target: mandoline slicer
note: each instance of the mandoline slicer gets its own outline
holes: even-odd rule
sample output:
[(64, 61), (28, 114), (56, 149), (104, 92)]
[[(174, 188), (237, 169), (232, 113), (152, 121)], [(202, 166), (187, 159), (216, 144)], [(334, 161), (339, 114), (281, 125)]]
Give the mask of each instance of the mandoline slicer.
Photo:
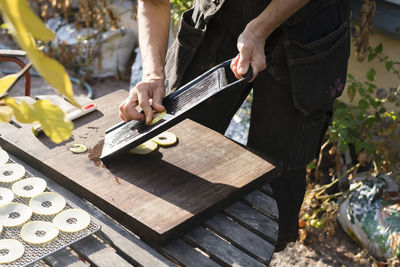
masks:
[(162, 104), (165, 106), (167, 113), (162, 119), (153, 125), (146, 125), (144, 121), (137, 121), (121, 122), (106, 130), (104, 143), (101, 158), (105, 163), (113, 157), (124, 153), (159, 134), (185, 119), (209, 98), (222, 91), (235, 88), (240, 85), (250, 80), (253, 75), (251, 67), (243, 79), (241, 79), (228, 84), (226, 79), (225, 68), (229, 66), (232, 60), (232, 58), (214, 67), (165, 97)]

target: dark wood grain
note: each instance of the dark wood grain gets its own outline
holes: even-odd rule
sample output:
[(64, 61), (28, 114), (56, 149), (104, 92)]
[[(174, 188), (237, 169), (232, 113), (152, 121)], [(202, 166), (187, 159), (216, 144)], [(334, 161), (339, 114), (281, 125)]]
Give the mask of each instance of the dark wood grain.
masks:
[(108, 267), (112, 266), (131, 267), (132, 265), (113, 251), (113, 249), (106, 246), (91, 236), (85, 238), (80, 241), (73, 244), (71, 246), (74, 250), (76, 252), (83, 258), (88, 261), (97, 266), (101, 266)]
[(221, 214), (218, 214), (213, 217), (205, 222), (206, 226), (228, 241), (247, 253), (253, 257), (266, 264), (268, 264), (274, 252), (275, 246), (264, 239), (245, 228), (239, 225), (238, 223), (231, 220)]
[(263, 237), (265, 239), (272, 243), (276, 242), (278, 234), (278, 223), (270, 218), (265, 216), (257, 211), (251, 208), (247, 205), (240, 202), (236, 202), (229, 207), (225, 210), (226, 214), (235, 220), (248, 229)]
[(183, 266), (198, 267), (216, 267), (220, 265), (198, 251), (194, 249), (194, 247), (179, 239), (175, 239), (162, 247), (163, 252), (170, 257), (178, 262), (178, 264)]
[(270, 185), (271, 184), (266, 184), (262, 186), (260, 190), (267, 194), (268, 195), (272, 197), (273, 197), (273, 193), (274, 194), (272, 189)]
[(50, 266), (57, 267), (66, 267), (64, 266), (73, 267), (88, 267), (89, 265), (90, 264), (84, 262), (76, 256), (72, 254), (69, 250), (65, 249), (63, 249), (45, 258), (44, 261), (46, 263)]
[(239, 249), (231, 245), (226, 241), (214, 234), (201, 227), (197, 227), (186, 234), (185, 237), (186, 238), (195, 245), (204, 250), (214, 258), (220, 261), (221, 264), (228, 266), (266, 266), (253, 258)]
[[(1, 132), (1, 145), (70, 190), (93, 203), (122, 224), (140, 236), (151, 241), (159, 242), (181, 235), (196, 224), (205, 220), (218, 211), (250, 191), (270, 180), (276, 175), (277, 169), (270, 163), (221, 135), (205, 127), (190, 120), (186, 120), (168, 130), (177, 135), (179, 142), (176, 146), (164, 148), (145, 156), (127, 154), (112, 161), (106, 167), (97, 159), (101, 152), (101, 143), (104, 138), (104, 131), (119, 121), (118, 112), (118, 105), (128, 94), (122, 90), (95, 100), (98, 110), (74, 121), (75, 129), (69, 141), (54, 145), (44, 134), (37, 137), (32, 136), (30, 126), (19, 128), (7, 129)], [(91, 153), (73, 154), (68, 150), (73, 143), (85, 144)]]
[(279, 217), (278, 209), (276, 201), (273, 198), (266, 194), (258, 190), (256, 190), (246, 195), (243, 199), (243, 201), (253, 208), (267, 216), (277, 221)]

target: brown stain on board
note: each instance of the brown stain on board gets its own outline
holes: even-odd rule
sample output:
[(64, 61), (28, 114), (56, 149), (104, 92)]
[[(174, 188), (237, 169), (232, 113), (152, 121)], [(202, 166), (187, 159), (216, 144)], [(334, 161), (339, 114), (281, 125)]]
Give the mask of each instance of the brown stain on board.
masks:
[[(96, 167), (100, 167), (108, 169), (107, 168), (107, 167), (102, 161), (100, 158), (100, 157), (102, 153), (104, 143), (104, 139), (102, 139), (95, 145), (91, 148), (88, 149), (88, 158), (92, 161)], [(121, 184), (117, 176), (114, 176), (117, 183), (117, 184)]]

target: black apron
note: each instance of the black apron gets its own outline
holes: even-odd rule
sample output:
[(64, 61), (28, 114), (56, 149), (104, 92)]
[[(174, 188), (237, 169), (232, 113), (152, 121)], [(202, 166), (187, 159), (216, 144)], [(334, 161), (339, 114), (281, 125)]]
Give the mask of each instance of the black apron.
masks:
[[(298, 231), (297, 218), (305, 190), (305, 166), (318, 155), (323, 138), (331, 119), (333, 100), (342, 94), (346, 79), (348, 58), (350, 53), (349, 18), (348, 0), (312, 0), (274, 31), (266, 41), (265, 51), (267, 67), (253, 82), (238, 90), (210, 100), (207, 105), (190, 118), (223, 134), (228, 126), (231, 119), (248, 94), (253, 88), (253, 100), (250, 127), (247, 145), (263, 153), (283, 165), (283, 174), (271, 183), (278, 206), (280, 216), (278, 245), (296, 240)], [(264, 10), (270, 1), (262, 0), (201, 0), (196, 2), (194, 8), (184, 13), (178, 34), (167, 55), (166, 73), (170, 90), (175, 90), (218, 63), (237, 55), (236, 43), (238, 37), (248, 23)], [(229, 81), (235, 80), (233, 74), (227, 71)]]

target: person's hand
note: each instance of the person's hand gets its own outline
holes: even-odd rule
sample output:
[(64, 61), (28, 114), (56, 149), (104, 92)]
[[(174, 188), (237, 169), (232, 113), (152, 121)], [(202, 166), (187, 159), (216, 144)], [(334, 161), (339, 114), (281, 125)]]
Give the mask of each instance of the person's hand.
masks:
[[(133, 120), (146, 120), (146, 124), (148, 124), (152, 121), (153, 115), (153, 109), (158, 112), (161, 112), (165, 110), (165, 108), (162, 104), (162, 100), (165, 94), (164, 79), (150, 79), (148, 80), (143, 80), (136, 85), (130, 92), (128, 97), (121, 103), (119, 107), (120, 111), (119, 112), (120, 118), (126, 122)], [(143, 109), (144, 113), (139, 112), (135, 107), (139, 106)], [(152, 99), (152, 103), (150, 104), (150, 99)]]
[(238, 38), (237, 47), (239, 54), (235, 57), (230, 66), (237, 79), (241, 79), (243, 75), (245, 75), (249, 69), (249, 65), (251, 65), (253, 70), (253, 77), (250, 82), (254, 80), (260, 71), (264, 70), (266, 67), (266, 60), (264, 50), (265, 43), (265, 39), (256, 35), (253, 31), (250, 24), (248, 25)]

